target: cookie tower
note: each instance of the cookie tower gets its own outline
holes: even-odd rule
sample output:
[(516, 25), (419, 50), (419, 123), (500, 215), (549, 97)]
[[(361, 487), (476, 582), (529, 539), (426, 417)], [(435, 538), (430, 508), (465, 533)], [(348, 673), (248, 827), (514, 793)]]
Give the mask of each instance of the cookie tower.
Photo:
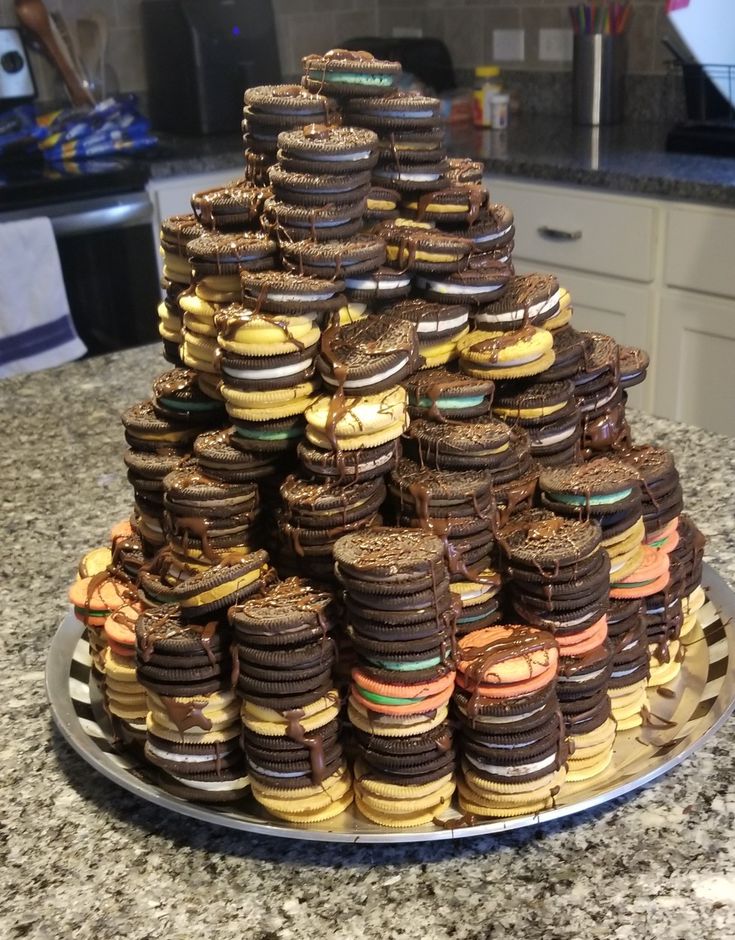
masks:
[[(704, 595), (701, 582), (703, 537), (682, 510), (681, 488), (670, 454), (631, 442), (625, 414), (626, 390), (646, 378), (647, 356), (606, 336), (574, 329), (570, 296), (553, 275), (513, 273), (513, 212), (490, 201), (480, 163), (447, 156), (438, 99), (395, 89), (401, 66), (362, 53), (336, 50), (305, 58), (303, 84), (247, 89), (244, 110), (245, 178), (192, 196), (193, 213), (162, 224), (165, 298), (159, 308), (159, 328), (171, 369), (156, 379), (150, 399), (128, 408), (123, 417), (134, 509), (108, 548), (91, 553), (69, 595), (88, 630), (95, 672), (107, 675), (107, 709), (129, 740), (145, 735), (144, 755), (161, 773), (161, 784), (188, 800), (238, 800), (248, 788), (265, 812), (295, 824), (317, 823), (350, 807), (378, 825), (401, 828), (430, 823), (445, 812), (456, 786), (467, 817), (511, 816), (550, 808), (561, 786), (604, 774), (616, 734), (644, 721), (648, 687), (674, 680)], [(339, 670), (346, 677), (349, 738), (340, 727)], [(337, 666), (334, 647), (353, 645)]]

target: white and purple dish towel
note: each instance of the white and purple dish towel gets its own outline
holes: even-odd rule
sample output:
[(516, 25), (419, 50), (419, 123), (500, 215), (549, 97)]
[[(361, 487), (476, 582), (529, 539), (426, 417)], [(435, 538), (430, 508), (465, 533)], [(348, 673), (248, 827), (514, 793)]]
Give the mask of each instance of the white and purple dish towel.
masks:
[(71, 317), (53, 230), (49, 218), (40, 218), (0, 223), (0, 379), (57, 366), (79, 358), (87, 351), (75, 328)]

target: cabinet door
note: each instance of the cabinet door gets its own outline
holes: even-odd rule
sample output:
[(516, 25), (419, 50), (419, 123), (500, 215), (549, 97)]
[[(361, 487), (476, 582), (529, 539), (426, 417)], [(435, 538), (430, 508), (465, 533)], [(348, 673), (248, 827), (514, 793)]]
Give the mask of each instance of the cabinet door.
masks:
[(654, 413), (735, 437), (735, 302), (667, 289), (662, 295), (659, 337), (656, 352), (659, 367), (656, 374)]
[(655, 205), (635, 198), (601, 194), (564, 186), (555, 187), (529, 183), (521, 183), (487, 176), (484, 180), (493, 201), (507, 204), (514, 212), (516, 229), (515, 242), (517, 255), (542, 261), (551, 269), (558, 266), (583, 272), (647, 283), (654, 279), (659, 212)]
[(719, 210), (708, 206), (676, 207), (668, 209), (664, 276), (667, 286), (721, 295), (727, 298), (735, 298), (735, 274), (733, 268), (735, 237), (735, 210), (727, 209)]
[[(652, 353), (654, 341), (652, 312), (654, 303), (653, 292), (650, 288), (558, 268), (553, 271), (561, 285), (567, 288), (571, 294), (573, 309), (572, 325), (578, 329), (600, 332), (612, 336), (618, 343), (642, 348)], [(631, 406), (649, 410), (653, 400), (653, 377), (655, 362), (652, 354), (652, 361), (646, 382), (630, 390), (629, 399)], [(542, 272), (549, 270), (547, 265), (513, 257), (517, 273)]]

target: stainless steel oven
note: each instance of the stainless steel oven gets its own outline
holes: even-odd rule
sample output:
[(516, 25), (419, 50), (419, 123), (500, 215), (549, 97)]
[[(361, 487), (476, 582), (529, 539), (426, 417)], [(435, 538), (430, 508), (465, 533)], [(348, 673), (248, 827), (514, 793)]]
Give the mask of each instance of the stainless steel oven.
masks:
[(152, 227), (153, 207), (145, 187), (148, 172), (145, 164), (129, 164), (124, 161), (88, 161), (83, 165), (75, 164), (62, 173), (45, 165), (34, 180), (34, 173), (17, 175), (0, 187), (0, 222), (43, 215), (49, 217), (55, 234), (72, 318), (91, 355), (140, 345), (158, 339), (156, 309), (160, 296), (159, 276), (156, 259), (157, 248)]

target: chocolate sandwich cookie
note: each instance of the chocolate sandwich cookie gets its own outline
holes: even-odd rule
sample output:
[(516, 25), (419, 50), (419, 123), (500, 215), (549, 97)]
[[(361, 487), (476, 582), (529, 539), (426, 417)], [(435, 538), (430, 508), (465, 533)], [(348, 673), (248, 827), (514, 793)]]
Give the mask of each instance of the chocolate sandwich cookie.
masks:
[(227, 482), (239, 483), (259, 480), (269, 477), (278, 472), (278, 465), (266, 454), (244, 451), (233, 443), (233, 438), (236, 432), (233, 428), (202, 433), (196, 438), (193, 445), (193, 451), (199, 465), (208, 476)]
[(309, 124), (297, 130), (281, 132), (278, 138), (278, 155), (280, 166), (288, 172), (319, 174), (352, 174), (373, 169), (378, 159), (378, 138), (372, 131), (362, 128), (320, 124)]
[(454, 272), (462, 269), (466, 266), (471, 250), (471, 244), (464, 239), (447, 235), (426, 225), (399, 220), (395, 222), (384, 222), (374, 230), (385, 241), (388, 262), (398, 270), (429, 273)]
[(592, 342), (589, 336), (567, 325), (553, 332), (553, 348), (555, 356), (554, 364), (542, 373), (537, 380), (541, 382), (555, 382), (562, 379), (573, 378), (583, 367), (585, 361), (592, 348)]
[(269, 578), (273, 579), (275, 572), (269, 566), (268, 554), (261, 549), (247, 555), (237, 552), (225, 557), (215, 565), (193, 575), (173, 588), (173, 601), (179, 604), (183, 616), (189, 619), (196, 619), (224, 609), (263, 589)]
[(244, 94), (243, 116), (245, 123), (244, 131), (249, 135), (249, 144), (264, 152), (276, 154), (278, 133), (289, 128), (298, 128), (313, 123), (331, 124), (338, 121), (338, 108), (335, 100), (324, 95), (313, 93), (299, 85), (284, 85), (259, 86), (247, 89)]
[(332, 174), (322, 173), (289, 172), (276, 165), (269, 169), (269, 176), (275, 198), (285, 203), (307, 206), (323, 206), (328, 204), (357, 203), (365, 198), (370, 188), (370, 172)]
[(402, 458), (390, 474), (388, 486), (399, 514), (425, 520), (467, 516), (492, 518), (493, 502), (493, 489), (492, 474), (486, 470), (438, 470), (422, 466), (407, 458)]
[(464, 303), (481, 304), (493, 299), (501, 297), (513, 272), (512, 267), (509, 263), (496, 260), (487, 255), (470, 255), (464, 267), (456, 273), (448, 275), (417, 274), (415, 280), (416, 286), (422, 296), (444, 303)]
[(415, 369), (418, 363), (418, 341), (415, 327), (406, 321), (389, 318), (372, 317), (343, 326), (332, 326), (322, 334), (321, 352), (316, 361), (316, 366), (327, 389), (338, 389), (341, 395), (356, 396), (373, 394), (396, 386)]
[(366, 204), (363, 216), (366, 221), (394, 219), (399, 216), (400, 193), (394, 189), (372, 183), (366, 197)]
[[(236, 639), (245, 646), (268, 649), (316, 644), (306, 652), (302, 651), (294, 661), (301, 665), (312, 658), (315, 649), (319, 659), (319, 649), (326, 640), (336, 621), (337, 611), (333, 595), (328, 591), (305, 579), (293, 577), (270, 585), (265, 593), (248, 598), (243, 604), (234, 605), (228, 612), (229, 621), (235, 632)], [(275, 666), (279, 660), (279, 656), (266, 657), (249, 654), (254, 664), (269, 667)]]
[(341, 483), (361, 482), (383, 476), (391, 470), (400, 456), (400, 443), (398, 439), (375, 447), (360, 448), (350, 451), (326, 451), (312, 445), (307, 441), (300, 442), (297, 449), (299, 460), (307, 472), (316, 478)]
[(650, 357), (646, 351), (635, 347), (627, 346), (619, 346), (619, 361), (620, 383), (624, 389), (636, 386), (645, 380), (650, 362)]
[(649, 445), (643, 445), (629, 448), (620, 455), (621, 459), (634, 467), (641, 487), (643, 518), (647, 536), (656, 536), (683, 511), (683, 495), (678, 472), (672, 454), (666, 450)]
[(197, 424), (188, 419), (161, 418), (154, 409), (153, 402), (149, 400), (137, 403), (124, 411), (121, 418), (125, 431), (125, 439), (132, 449), (138, 451), (149, 451), (159, 453), (172, 453), (183, 454), (190, 451), (193, 440), (207, 425), (206, 419)]
[(491, 254), (496, 260), (509, 261), (512, 249), (515, 230), (513, 213), (508, 207), (500, 204), (492, 204), (481, 207), (471, 224), (447, 226), (442, 220), (437, 220), (447, 232), (466, 238), (472, 243), (474, 254)]
[(257, 86), (246, 89), (243, 99), (246, 117), (256, 117), (262, 123), (299, 127), (320, 119), (330, 124), (332, 116), (337, 113), (337, 105), (335, 100), (309, 91), (300, 85), (290, 84)]
[(435, 303), (419, 298), (410, 298), (380, 309), (378, 315), (388, 314), (413, 323), (416, 328), (420, 345), (435, 343), (458, 335), (466, 329), (469, 321), (469, 308), (460, 305)]
[(275, 355), (241, 356), (229, 351), (224, 351), (219, 360), (223, 382), (230, 386), (252, 391), (288, 388), (302, 383), (314, 377), (314, 359), (319, 348), (314, 343), (292, 353), (286, 353)]
[(450, 157), (448, 161), (447, 177), (451, 182), (460, 183), (481, 183), (484, 172), (484, 166), (481, 162), (472, 160), (465, 157)]
[(474, 315), (475, 323), (478, 328), (492, 330), (513, 330), (528, 324), (539, 326), (558, 311), (560, 294), (558, 280), (552, 275), (528, 274), (512, 276), (508, 281), (502, 298), (477, 309)]
[(418, 418), (411, 422), (404, 443), (404, 449), (408, 457), (413, 457), (421, 464), (438, 470), (451, 469), (475, 469), (492, 471), (501, 464), (510, 444), (510, 429), (505, 422), (483, 415), (475, 421), (458, 423), (450, 422), (439, 423)]
[(210, 426), (216, 426), (224, 422), (225, 414), (222, 402), (214, 399), (203, 393), (198, 383), (198, 374), (193, 370), (182, 368), (176, 368), (158, 376), (153, 382), (153, 408), (158, 417), (185, 421), (190, 420), (197, 424), (206, 423)]
[(578, 466), (568, 467), (547, 467), (541, 473), (539, 483), (542, 493), (542, 503), (561, 515), (577, 518), (602, 517), (637, 509), (639, 517), (641, 495), (635, 469), (629, 464), (603, 457)]
[(383, 131), (379, 139), (379, 162), (384, 164), (391, 163), (395, 165), (428, 164), (446, 160), (445, 138), (443, 127), (428, 127), (420, 129), (396, 129), (388, 131)]
[(353, 202), (338, 203), (327, 203), (317, 206), (296, 205), (280, 201), (274, 198), (266, 201), (261, 219), (265, 230), (281, 241), (288, 240), (300, 240), (308, 238), (317, 241), (346, 238), (357, 233), (362, 228), (362, 216), (367, 200), (363, 197)]
[(303, 413), (271, 420), (249, 420), (233, 418), (234, 433), (231, 438), (232, 445), (250, 454), (264, 455), (272, 459), (292, 453), (303, 436), (306, 426)]
[(341, 292), (344, 286), (343, 281), (304, 276), (284, 271), (258, 273), (245, 271), (240, 278), (245, 302), (255, 306), (257, 311), (291, 314), (323, 313), (338, 309), (346, 302)]
[(469, 227), (478, 220), (483, 209), (487, 205), (489, 197), (488, 191), (478, 183), (468, 183), (462, 184), (454, 183), (446, 188), (423, 194), (417, 197), (406, 197), (402, 204), (402, 209), (408, 216), (420, 221), (432, 221), (438, 223), (463, 223)]
[(191, 271), (187, 247), (189, 242), (205, 234), (206, 230), (198, 221), (195, 215), (190, 214), (172, 216), (161, 221), (160, 236), (160, 245), (163, 258), (163, 270), (164, 278), (173, 285), (188, 285), (191, 280)]
[(344, 111), (345, 123), (374, 130), (383, 138), (394, 132), (409, 129), (434, 128), (440, 124), (440, 99), (430, 97), (417, 92), (409, 92), (396, 90), (387, 95), (364, 98), (351, 98), (345, 105)]
[[(434, 421), (443, 421), (476, 417), (490, 413), (495, 386), (491, 380), (477, 379), (441, 367), (417, 372), (403, 382), (408, 393), (409, 413), (412, 418), (424, 418)], [(449, 309), (458, 309), (457, 305), (451, 305)]]
[(386, 266), (382, 266), (374, 271), (348, 276), (345, 281), (345, 292), (350, 301), (381, 304), (404, 297), (410, 293), (412, 281), (412, 273)]
[(303, 85), (311, 92), (327, 92), (345, 97), (363, 97), (383, 94), (394, 87), (401, 72), (401, 66), (399, 62), (376, 59), (371, 53), (364, 51), (355, 51), (335, 48), (322, 55), (312, 54), (306, 56), (301, 60), (304, 71)]
[(207, 476), (196, 465), (174, 471), (164, 478), (164, 527), (172, 548), (182, 556), (217, 564), (224, 554), (238, 549), (248, 552), (258, 517), (258, 491), (255, 483), (230, 483)]
[(344, 279), (375, 271), (386, 262), (386, 249), (384, 240), (377, 235), (359, 234), (348, 239), (317, 242), (306, 240), (282, 245), (282, 257), (285, 265), (300, 275), (304, 274), (324, 278), (335, 278)]
[(229, 665), (229, 639), (216, 619), (201, 623), (185, 620), (178, 605), (166, 604), (146, 611), (136, 621), (136, 663), (139, 680), (144, 687), (165, 696), (193, 696), (215, 692), (227, 684)]
[[(276, 242), (261, 232), (250, 233), (209, 233), (189, 242), (187, 246), (194, 279), (198, 281), (204, 278), (212, 279), (212, 287), (230, 291), (229, 282), (227, 286), (221, 287), (217, 277), (237, 276), (241, 270), (262, 271), (271, 269), (275, 266)], [(237, 284), (233, 289), (237, 291)]]
[(392, 153), (381, 157), (377, 164), (372, 171), (373, 184), (385, 185), (398, 190), (402, 193), (409, 192), (426, 192), (441, 189), (446, 185), (446, 179), (445, 172), (448, 166), (445, 159), (422, 163), (414, 162), (402, 162)]
[(584, 357), (582, 368), (573, 376), (580, 409), (582, 413), (592, 419), (599, 417), (622, 401), (622, 390), (620, 384), (619, 361), (619, 348), (615, 340), (604, 334), (584, 331), (584, 335), (589, 345)]
[(390, 528), (380, 528), (342, 537), (335, 546), (334, 556), (337, 569), (344, 582), (359, 584), (364, 592), (371, 588), (378, 592), (394, 591), (410, 593), (417, 588), (421, 591), (432, 584), (434, 578), (443, 567), (443, 546), (440, 539), (422, 531)]
[(272, 194), (269, 188), (256, 186), (243, 180), (238, 180), (225, 186), (217, 187), (195, 193), (191, 198), (192, 209), (198, 221), (207, 229), (221, 231), (241, 231), (251, 228), (257, 228), (264, 201)]
[(529, 435), (531, 455), (544, 463), (571, 463), (575, 461), (581, 434), (581, 422), (572, 382), (568, 380), (541, 383), (533, 379), (505, 383), (493, 405), (493, 413), (507, 422), (524, 427)]
[(294, 556), (302, 559), (308, 571), (312, 559), (331, 563), (333, 545), (343, 534), (383, 524), (379, 511), (386, 494), (385, 486), (381, 478), (355, 483), (308, 482), (291, 475), (282, 483), (281, 492), (284, 508), (279, 517), (278, 524), (282, 541)]

